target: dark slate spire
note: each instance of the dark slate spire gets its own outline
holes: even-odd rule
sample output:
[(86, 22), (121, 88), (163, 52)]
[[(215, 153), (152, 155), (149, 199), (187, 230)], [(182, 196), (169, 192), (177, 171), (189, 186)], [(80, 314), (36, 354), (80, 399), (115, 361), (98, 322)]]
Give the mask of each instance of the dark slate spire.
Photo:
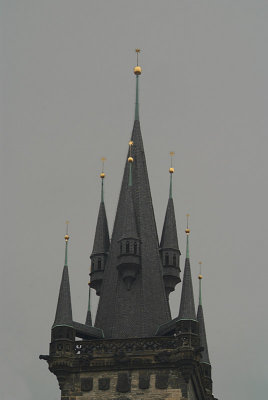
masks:
[[(169, 197), (165, 217), (162, 234), (160, 245), (160, 252), (162, 260), (163, 268), (163, 276), (167, 298), (169, 296), (170, 292), (174, 291), (175, 287), (180, 281), (180, 252), (178, 242), (174, 205), (172, 195), (172, 177), (175, 169), (171, 166), (169, 170), (170, 174), (170, 184)], [(172, 157), (175, 153), (171, 152), (171, 163), (172, 161)]]
[[(170, 182), (169, 197), (164, 223), (161, 240), (160, 244), (160, 248), (172, 248), (178, 250), (179, 250), (178, 239), (177, 234), (176, 221), (174, 207), (172, 192), (172, 179), (174, 171), (174, 168), (171, 166), (169, 170), (170, 174)], [(173, 152), (169, 153), (173, 156)]]
[[(101, 294), (96, 317), (96, 327), (103, 329), (105, 336), (109, 338), (140, 337), (150, 336), (154, 334), (158, 326), (170, 320), (170, 310), (165, 294), (162, 272), (162, 266), (159, 253), (159, 245), (147, 170), (139, 119), (138, 102), (136, 97), (135, 118), (131, 139), (133, 145), (131, 150), (134, 161), (132, 165), (132, 187), (129, 191), (129, 161), (126, 162), (115, 220), (110, 249), (105, 269)], [(126, 219), (124, 213), (131, 192), (137, 231), (140, 247), (137, 251), (136, 259), (139, 255), (140, 268), (130, 289), (126, 285), (122, 278), (118, 263), (120, 252), (120, 242)], [(137, 66), (133, 69), (136, 76), (136, 84), (142, 69)], [(138, 85), (136, 88), (138, 93)]]
[[(90, 272), (91, 280), (91, 287), (95, 289), (98, 296), (100, 293), (102, 282), (103, 274), (110, 245), (108, 226), (104, 201), (104, 182), (105, 174), (102, 168), (102, 171), (100, 175), (101, 179), (101, 199), (97, 221), (93, 249), (91, 256), (91, 274)], [(104, 163), (105, 158), (101, 159)]]
[[(197, 319), (199, 323), (200, 343), (201, 345), (204, 349), (202, 353), (202, 358), (201, 363), (205, 363), (210, 364), (206, 335), (206, 331), (205, 326), (203, 311), (202, 303), (201, 284), (201, 282), (203, 277), (201, 274), (201, 270), (200, 273), (198, 277), (199, 281), (199, 302), (197, 314)], [(200, 265), (201, 267), (201, 263), (200, 261)]]
[(187, 216), (187, 227), (185, 231), (187, 236), (186, 237), (187, 241), (186, 250), (186, 254), (184, 274), (183, 278), (181, 298), (180, 308), (179, 315), (179, 319), (196, 320), (196, 315), (195, 310), (193, 290), (191, 274), (190, 262), (189, 253), (189, 238), (190, 230), (188, 226), (188, 213)]
[(92, 326), (92, 322), (91, 309), (91, 304), (90, 302), (91, 298), (91, 294), (90, 283), (88, 284), (89, 288), (88, 303), (87, 317), (86, 315), (86, 322), (85, 324), (89, 326)]
[[(104, 178), (106, 176), (102, 168), (102, 171), (100, 175), (101, 179), (101, 199), (98, 216), (97, 220), (97, 224), (95, 234), (93, 249), (92, 254), (97, 253), (107, 253), (109, 250), (110, 242), (109, 237), (109, 233), (107, 220), (105, 207), (104, 200)], [(102, 157), (102, 161), (106, 160)]]
[(68, 243), (69, 239), (68, 230), (68, 222), (67, 225), (67, 229), (65, 237), (65, 263), (63, 271), (60, 289), (59, 294), (55, 320), (52, 328), (63, 325), (73, 327), (72, 316), (72, 312), (71, 299), (69, 279), (68, 266)]

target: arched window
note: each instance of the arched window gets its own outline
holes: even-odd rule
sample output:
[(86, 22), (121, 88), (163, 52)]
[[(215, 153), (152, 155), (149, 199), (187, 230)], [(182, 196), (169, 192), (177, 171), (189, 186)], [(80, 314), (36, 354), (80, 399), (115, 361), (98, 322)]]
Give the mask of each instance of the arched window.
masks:
[(173, 265), (176, 266), (176, 256), (174, 253), (173, 258)]
[(169, 264), (169, 254), (167, 253), (165, 253), (165, 265), (168, 266)]
[(101, 268), (101, 258), (98, 258), (98, 270), (102, 269)]
[(130, 249), (130, 245), (128, 240), (126, 243), (126, 253), (129, 253)]
[(134, 242), (134, 254), (137, 254), (137, 242)]

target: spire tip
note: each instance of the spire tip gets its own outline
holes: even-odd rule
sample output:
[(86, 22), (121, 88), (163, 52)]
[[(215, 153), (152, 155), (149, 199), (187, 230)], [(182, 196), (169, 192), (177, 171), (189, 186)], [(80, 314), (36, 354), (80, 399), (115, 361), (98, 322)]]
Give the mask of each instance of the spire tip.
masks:
[(186, 214), (187, 220), (187, 228), (185, 230), (186, 235), (188, 236), (190, 234), (189, 223), (188, 225), (189, 219), (190, 214)]
[(139, 65), (138, 61), (139, 61), (138, 59), (140, 51), (142, 51), (138, 48), (136, 48), (135, 51), (137, 55), (137, 64), (134, 68), (134, 74), (137, 75), (141, 75), (141, 71), (142, 71), (140, 66)]
[(66, 224), (66, 233), (64, 237), (66, 243), (67, 243), (69, 239), (68, 230), (69, 221), (67, 219)]

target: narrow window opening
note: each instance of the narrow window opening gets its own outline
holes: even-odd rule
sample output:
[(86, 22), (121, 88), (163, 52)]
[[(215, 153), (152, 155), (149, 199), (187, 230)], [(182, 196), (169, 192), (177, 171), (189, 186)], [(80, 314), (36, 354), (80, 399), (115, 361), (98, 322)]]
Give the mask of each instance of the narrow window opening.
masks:
[(169, 257), (168, 253), (165, 253), (165, 265), (168, 266), (169, 264)]
[(126, 253), (129, 253), (130, 249), (130, 245), (128, 240), (126, 243)]
[(100, 271), (101, 267), (101, 258), (98, 258), (98, 268)]

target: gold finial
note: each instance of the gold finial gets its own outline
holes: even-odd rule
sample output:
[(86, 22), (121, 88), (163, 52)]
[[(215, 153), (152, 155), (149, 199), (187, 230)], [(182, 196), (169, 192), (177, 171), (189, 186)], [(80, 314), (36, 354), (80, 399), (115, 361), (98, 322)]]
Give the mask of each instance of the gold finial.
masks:
[(187, 227), (185, 231), (185, 232), (188, 236), (190, 234), (190, 230), (188, 224), (190, 214), (186, 214), (187, 220)]
[(104, 163), (106, 160), (106, 158), (104, 157), (101, 158), (102, 164), (102, 171), (100, 175), (101, 179), (104, 179), (106, 175), (104, 172)]
[(134, 160), (132, 156), (132, 147), (134, 143), (132, 140), (130, 141), (129, 142), (129, 154), (128, 161), (129, 163), (133, 163)]
[(170, 153), (171, 161), (171, 165), (169, 169), (169, 171), (172, 175), (173, 174), (175, 170), (173, 166), (173, 157), (175, 154), (175, 152), (171, 151)]
[(88, 285), (90, 288), (91, 283), (89, 280)]
[(134, 67), (134, 74), (136, 75), (140, 75), (141, 73), (141, 68), (138, 64), (140, 63), (138, 63), (139, 59), (139, 54), (141, 50), (138, 47), (135, 51), (137, 55), (137, 66)]
[(64, 237), (64, 238), (67, 243), (69, 239), (68, 230), (69, 221), (67, 219), (66, 224), (66, 233)]
[(203, 277), (201, 273), (202, 272), (201, 268), (202, 270), (202, 263), (200, 260), (198, 263), (200, 267), (200, 272), (198, 276), (198, 278), (200, 281)]

